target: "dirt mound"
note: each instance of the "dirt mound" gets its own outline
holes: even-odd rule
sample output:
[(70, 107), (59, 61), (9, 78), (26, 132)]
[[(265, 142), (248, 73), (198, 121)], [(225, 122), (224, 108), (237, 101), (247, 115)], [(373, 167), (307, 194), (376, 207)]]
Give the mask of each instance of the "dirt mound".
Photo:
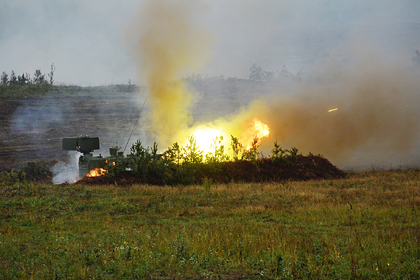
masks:
[[(346, 174), (341, 170), (336, 167), (329, 161), (323, 157), (314, 155), (304, 156), (300, 155), (294, 158), (290, 157), (284, 160), (276, 162), (269, 158), (256, 161), (238, 161), (221, 163), (221, 170), (215, 174), (203, 171), (196, 174), (194, 184), (202, 184), (204, 180), (211, 180), (216, 183), (221, 183), (240, 182), (244, 183), (259, 182), (274, 182), (297, 181), (302, 181), (314, 179), (337, 179), (344, 178)], [(133, 173), (129, 172), (122, 172), (117, 175), (112, 177), (107, 176), (91, 177), (84, 177), (77, 181), (77, 183), (89, 185), (107, 185), (112, 184), (120, 186), (125, 186), (135, 184), (144, 184), (159, 185), (160, 180), (151, 175), (146, 178), (135, 177)]]
[(229, 181), (241, 182), (239, 181), (248, 182), (281, 181), (290, 181), (288, 180), (298, 181), (316, 179), (337, 179), (345, 177), (345, 173), (333, 165), (326, 159), (319, 156), (302, 156), (300, 155), (295, 158), (289, 158), (283, 162), (275, 163), (270, 159), (264, 159), (258, 164), (249, 161), (235, 162), (227, 162), (225, 168), (225, 176), (231, 180)]

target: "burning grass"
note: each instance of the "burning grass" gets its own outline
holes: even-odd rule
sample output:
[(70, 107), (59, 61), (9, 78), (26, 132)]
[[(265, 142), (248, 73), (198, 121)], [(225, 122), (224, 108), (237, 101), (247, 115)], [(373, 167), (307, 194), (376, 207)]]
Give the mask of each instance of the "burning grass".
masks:
[(195, 278), (225, 279), (242, 278), (288, 279), (415, 279), (420, 278), (420, 237), (419, 233), (420, 171), (350, 173), (344, 180), (313, 180), (302, 182), (194, 185), (181, 187), (136, 185), (130, 187), (73, 185), (61, 186), (26, 183), (0, 187), (0, 249), (2, 253), (0, 263), (0, 279), (55, 278), (143, 278), (176, 279)]

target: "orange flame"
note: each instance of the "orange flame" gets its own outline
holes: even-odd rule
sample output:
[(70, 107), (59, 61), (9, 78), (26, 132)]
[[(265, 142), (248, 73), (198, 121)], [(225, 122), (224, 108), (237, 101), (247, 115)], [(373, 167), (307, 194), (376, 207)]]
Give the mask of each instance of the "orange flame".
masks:
[(96, 177), (104, 175), (108, 173), (109, 172), (105, 169), (101, 168), (97, 168), (93, 169), (85, 176), (90, 177)]
[[(110, 164), (110, 161), (107, 159), (106, 158), (105, 164), (108, 165)], [(117, 164), (114, 162), (112, 162), (111, 165), (114, 166)]]
[(255, 118), (252, 120), (251, 125), (245, 132), (242, 133), (241, 138), (239, 142), (248, 150), (253, 147), (252, 146), (254, 142), (255, 141), (256, 141), (255, 145), (260, 145), (261, 143), (261, 138), (266, 137), (269, 135), (269, 129), (268, 125)]

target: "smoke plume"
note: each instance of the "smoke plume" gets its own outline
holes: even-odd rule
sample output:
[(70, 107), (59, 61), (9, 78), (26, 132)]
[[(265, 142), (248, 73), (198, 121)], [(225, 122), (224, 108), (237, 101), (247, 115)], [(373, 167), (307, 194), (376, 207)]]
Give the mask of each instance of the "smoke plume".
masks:
[(180, 131), (185, 130), (192, 121), (190, 110), (193, 100), (193, 95), (187, 90), (186, 86), (180, 79), (184, 73), (190, 73), (205, 62), (208, 52), (211, 39), (210, 33), (206, 29), (199, 21), (199, 16), (208, 9), (203, 3), (193, 0), (185, 1), (152, 0), (143, 2), (138, 13), (130, 28), (130, 40), (135, 50), (134, 54), (138, 64), (140, 80), (145, 80), (148, 86), (148, 106), (151, 110), (150, 117), (153, 129), (160, 144), (170, 145), (175, 134)]
[(338, 60), (330, 61), (319, 66), (313, 74), (316, 79), (309, 79), (295, 84), (292, 91), (282, 91), (281, 87), (273, 95), (251, 103), (240, 115), (247, 116), (259, 116), (270, 128), (270, 137), (264, 141), (263, 146), (272, 146), (276, 139), (286, 148), (294, 146), (305, 153), (310, 152), (322, 154), (335, 163), (345, 166), (348, 161), (356, 154), (362, 152), (366, 154), (362, 157), (364, 161), (357, 164), (368, 166), (375, 162), (375, 157), (393, 156), (397, 155), (404, 160), (401, 164), (407, 164), (404, 159), (413, 152), (414, 148), (418, 149), (420, 106), (418, 94), (420, 89), (419, 72), (408, 64), (394, 61), (366, 47), (362, 49), (355, 47), (350, 59), (343, 61)]
[[(149, 103), (152, 126), (160, 144), (168, 145), (186, 138), (198, 128), (219, 129), (225, 138), (224, 145), (229, 146), (230, 135), (240, 137), (256, 117), (271, 128), (269, 137), (262, 140), (261, 149), (267, 156), (276, 140), (285, 148), (296, 147), (303, 153), (311, 152), (324, 155), (335, 163), (344, 166), (358, 154), (365, 153), (361, 166), (368, 166), (384, 154), (389, 157), (400, 156), (400, 163), (408, 163), (405, 158), (419, 146), (419, 127), (416, 120), (420, 117), (420, 106), (417, 95), (420, 88), (417, 70), (399, 55), (394, 54), (399, 47), (398, 43), (389, 44), (389, 49), (383, 49), (378, 42), (387, 41), (392, 42), (393, 34), (371, 36), (376, 27), (372, 22), (383, 22), (380, 11), (366, 17), (372, 30), (363, 32), (358, 24), (363, 22), (363, 15), (351, 19), (336, 30), (326, 23), (319, 22), (317, 32), (321, 34), (324, 27), (329, 27), (331, 38), (324, 36), (325, 42), (306, 33), (295, 36), (294, 30), (304, 30), (310, 24), (291, 29), (287, 20), (281, 23), (282, 28), (275, 28), (284, 40), (299, 47), (296, 52), (305, 53), (306, 42), (313, 42), (315, 55), (305, 64), (306, 70), (300, 81), (289, 82), (274, 81), (265, 92), (254, 92), (254, 101), (239, 111), (232, 107), (233, 114), (223, 117), (215, 116), (214, 121), (203, 123), (193, 123), (191, 113), (194, 97), (179, 79), (184, 73), (190, 73), (205, 62), (208, 57), (212, 35), (200, 22), (198, 18), (207, 8), (198, 1), (177, 1), (159, 0), (144, 2), (133, 25), (135, 35), (131, 37), (140, 71), (140, 77), (146, 80), (149, 90)], [(394, 18), (396, 30), (404, 25)], [(240, 86), (236, 83), (236, 96), (241, 95)], [(267, 50), (274, 52), (276, 48), (267, 46)], [(240, 37), (242, 33), (238, 32), (230, 34)], [(331, 17), (331, 22), (343, 20)], [(226, 87), (233, 85), (226, 79)], [(255, 86), (252, 82), (248, 81), (248, 85)], [(271, 30), (267, 25), (266, 33)], [(407, 40), (402, 36), (396, 38)]]

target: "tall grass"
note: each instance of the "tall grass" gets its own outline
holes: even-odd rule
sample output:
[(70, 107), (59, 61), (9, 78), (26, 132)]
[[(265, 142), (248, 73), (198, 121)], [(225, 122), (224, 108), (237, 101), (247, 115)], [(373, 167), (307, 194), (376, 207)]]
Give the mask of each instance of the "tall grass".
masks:
[(179, 279), (190, 278), (313, 279), (418, 279), (420, 275), (420, 223), (419, 219), (420, 193), (420, 171), (401, 171), (396, 172), (373, 172), (348, 175), (347, 179), (267, 184), (219, 184), (211, 183), (201, 186), (162, 187), (139, 185), (123, 188), (115, 186), (95, 187), (80, 185), (61, 186), (21, 183), (0, 187), (0, 279), (79, 278), (92, 278), (107, 279), (134, 278)]

